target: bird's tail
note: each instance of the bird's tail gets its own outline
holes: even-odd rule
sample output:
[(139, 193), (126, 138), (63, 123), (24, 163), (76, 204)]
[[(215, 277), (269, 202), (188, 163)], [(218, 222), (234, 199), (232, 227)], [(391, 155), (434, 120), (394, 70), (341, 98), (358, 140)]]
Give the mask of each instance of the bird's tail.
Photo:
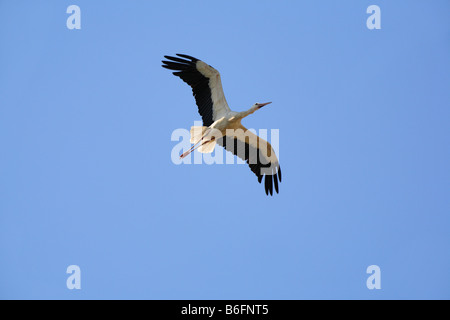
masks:
[(216, 144), (216, 140), (213, 138), (214, 139), (204, 142), (198, 149), (198, 151), (202, 153), (212, 153), (214, 150)]
[(190, 132), (191, 137), (190, 139), (190, 143), (195, 144), (197, 144), (202, 138), (206, 132), (208, 128), (209, 127), (203, 126), (192, 126)]
[(200, 143), (200, 147), (196, 148), (199, 152), (204, 153), (211, 153), (214, 149), (216, 144), (216, 140), (214, 136), (213, 137), (211, 128), (203, 126), (193, 126), (190, 131), (191, 137), (190, 142), (194, 144), (195, 145), (199, 143)]

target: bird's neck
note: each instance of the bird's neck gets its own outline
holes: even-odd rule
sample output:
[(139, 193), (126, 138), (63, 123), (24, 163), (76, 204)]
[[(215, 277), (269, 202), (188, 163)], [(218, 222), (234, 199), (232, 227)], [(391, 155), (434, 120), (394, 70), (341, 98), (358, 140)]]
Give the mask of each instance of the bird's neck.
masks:
[(257, 109), (258, 111), (258, 107), (256, 106), (252, 106), (251, 108), (246, 111), (240, 112), (236, 115), (236, 118), (241, 119), (245, 118), (246, 117), (251, 114), (253, 114)]

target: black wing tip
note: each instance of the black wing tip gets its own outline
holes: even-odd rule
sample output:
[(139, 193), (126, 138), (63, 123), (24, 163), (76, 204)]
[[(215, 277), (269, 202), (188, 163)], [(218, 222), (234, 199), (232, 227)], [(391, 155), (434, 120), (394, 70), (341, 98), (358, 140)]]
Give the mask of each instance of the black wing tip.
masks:
[[(187, 55), (181, 54), (175, 54), (179, 57), (176, 57), (165, 55), (164, 58), (168, 59), (160, 61), (163, 63), (162, 67), (163, 67), (170, 70), (185, 71), (191, 68), (195, 68), (196, 64), (196, 62), (200, 60)], [(178, 58), (180, 57), (184, 59)]]
[(265, 187), (266, 195), (269, 195), (269, 192), (272, 197), (273, 195), (273, 179), (272, 181), (273, 176), (271, 175), (265, 175)]
[[(176, 53), (178, 54), (175, 55), (179, 57), (177, 57), (166, 55), (164, 55), (164, 58), (174, 61), (188, 63), (194, 63), (201, 60), (196, 58), (189, 55)], [(185, 60), (183, 60), (179, 58), (187, 59)]]
[(278, 195), (279, 192), (278, 183), (278, 179), (277, 174), (276, 172), (273, 177), (273, 179), (275, 190)]
[(181, 54), (177, 53), (176, 55), (182, 58), (188, 59), (192, 61), (192, 62), (196, 62), (200, 60), (196, 58), (185, 54)]
[[(279, 190), (278, 181), (282, 182), (281, 181), (281, 171), (279, 166), (278, 169), (277, 173), (275, 173), (271, 175), (265, 175), (265, 189), (266, 195), (268, 195), (273, 196), (274, 194), (273, 189), (275, 189), (276, 194), (279, 194)], [(258, 177), (258, 181), (261, 183), (263, 176), (264, 175), (262, 175)]]
[(175, 60), (173, 59), (178, 60), (176, 59), (180, 60), (182, 59), (173, 56), (165, 55), (164, 54), (164, 58), (165, 58), (169, 60)]

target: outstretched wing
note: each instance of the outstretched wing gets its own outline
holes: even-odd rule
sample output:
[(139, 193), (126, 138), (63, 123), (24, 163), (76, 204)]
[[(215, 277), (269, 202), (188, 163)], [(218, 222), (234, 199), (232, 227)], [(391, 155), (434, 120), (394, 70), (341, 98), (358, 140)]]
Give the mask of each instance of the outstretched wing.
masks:
[(273, 186), (278, 194), (278, 181), (281, 182), (281, 172), (277, 157), (271, 145), (265, 140), (259, 137), (241, 125), (237, 130), (227, 130), (226, 135), (216, 141), (217, 143), (243, 160), (247, 162), (251, 170), (257, 177), (259, 183), (265, 176), (265, 190), (266, 194), (273, 195)]
[(200, 60), (190, 56), (182, 54), (176, 54), (180, 58), (168, 56), (163, 56), (167, 59), (172, 61), (163, 61), (162, 67), (176, 71), (172, 73), (179, 77), (191, 87), (197, 104), (199, 113), (202, 117), (204, 126), (210, 126), (213, 122), (227, 114), (230, 110), (224, 95), (221, 82), (220, 74), (217, 70)]

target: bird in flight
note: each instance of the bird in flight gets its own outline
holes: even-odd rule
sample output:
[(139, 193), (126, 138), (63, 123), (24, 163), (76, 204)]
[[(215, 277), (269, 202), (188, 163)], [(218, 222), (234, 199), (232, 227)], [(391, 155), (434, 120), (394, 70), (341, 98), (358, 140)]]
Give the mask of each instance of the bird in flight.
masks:
[(191, 127), (191, 138), (192, 148), (179, 157), (183, 158), (195, 150), (205, 153), (213, 152), (216, 143), (248, 163), (251, 170), (257, 177), (259, 184), (264, 178), (265, 191), (267, 195), (273, 195), (273, 187), (278, 194), (279, 189), (278, 182), (281, 182), (281, 172), (278, 159), (270, 143), (256, 135), (242, 125), (240, 120), (272, 102), (256, 103), (248, 110), (241, 112), (232, 111), (228, 105), (223, 92), (220, 74), (217, 70), (199, 59), (183, 54), (176, 54), (178, 57), (164, 56), (167, 60), (162, 62), (162, 67), (172, 70), (174, 75), (179, 77), (191, 87), (198, 107), (198, 111), (203, 121), (203, 126), (197, 126)]

